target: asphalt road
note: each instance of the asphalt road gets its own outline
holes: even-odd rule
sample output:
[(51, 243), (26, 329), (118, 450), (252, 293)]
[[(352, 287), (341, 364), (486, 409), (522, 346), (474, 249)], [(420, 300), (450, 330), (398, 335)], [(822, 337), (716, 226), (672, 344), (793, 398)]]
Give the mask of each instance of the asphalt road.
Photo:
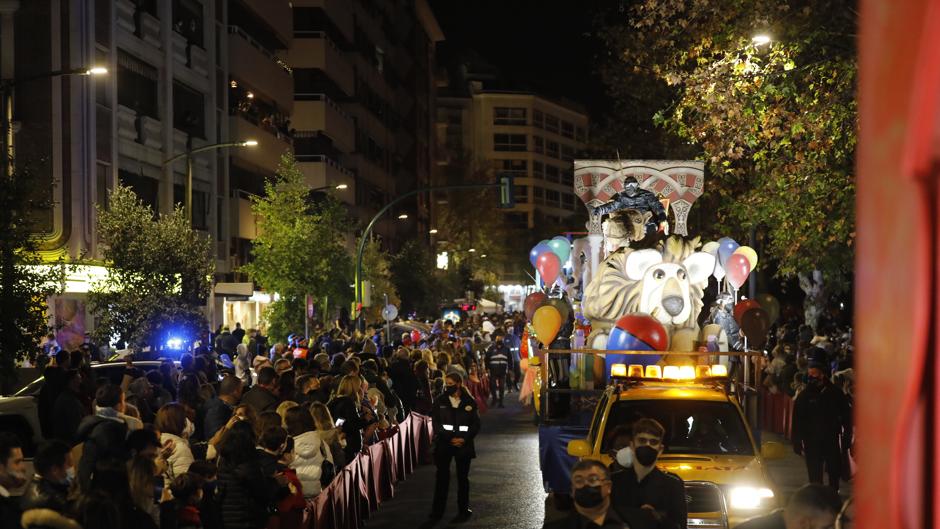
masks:
[[(547, 511), (552, 519), (559, 514), (546, 499), (542, 486), (538, 457), (538, 432), (533, 423), (530, 409), (524, 409), (517, 400), (517, 392), (506, 395), (506, 409), (490, 409), (482, 418), (482, 429), (476, 440), (477, 457), (472, 464), (470, 474), (470, 507), (475, 512), (468, 522), (458, 525), (448, 523), (457, 513), (455, 472), (452, 468), (447, 509), (443, 519), (433, 527), (463, 527), (469, 529), (540, 529)], [(397, 529), (403, 527), (432, 527), (424, 524), (431, 507), (436, 468), (432, 465), (422, 465), (405, 481), (396, 485), (396, 497), (382, 504), (366, 523), (367, 529)], [(792, 493), (806, 482), (806, 471), (802, 458), (794, 454), (787, 443), (787, 457), (767, 463), (783, 506)], [(851, 483), (843, 483), (841, 493), (846, 498), (851, 492)], [(772, 440), (786, 443), (784, 439), (765, 433), (764, 440)]]

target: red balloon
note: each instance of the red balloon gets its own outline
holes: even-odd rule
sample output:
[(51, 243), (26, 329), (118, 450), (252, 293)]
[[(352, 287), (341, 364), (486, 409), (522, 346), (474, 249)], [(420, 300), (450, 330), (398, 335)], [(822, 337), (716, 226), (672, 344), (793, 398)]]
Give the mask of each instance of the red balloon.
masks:
[(748, 299), (737, 303), (734, 307), (733, 311), (733, 315), (736, 322), (740, 325), (742, 320), (742, 316), (744, 313), (752, 308), (762, 308), (759, 302), (753, 299)]
[(545, 251), (539, 255), (536, 261), (536, 267), (544, 284), (549, 285), (553, 284), (558, 277), (561, 268), (561, 264), (557, 255), (551, 251)]
[(625, 332), (634, 338), (650, 346), (652, 351), (664, 351), (668, 350), (669, 342), (669, 337), (668, 332), (662, 324), (655, 318), (647, 314), (641, 313), (630, 313), (619, 318), (616, 323), (615, 327)]
[(421, 335), (420, 331), (416, 330), (411, 331), (411, 336), (413, 343), (418, 343), (421, 339)]
[(750, 272), (750, 262), (746, 256), (741, 254), (733, 254), (726, 260), (725, 267), (726, 275), (729, 281), (735, 289), (739, 289), (745, 282)]
[(544, 304), (547, 299), (547, 295), (542, 292), (533, 292), (527, 296), (524, 302), (524, 312), (527, 320), (531, 321), (532, 317), (537, 309)]

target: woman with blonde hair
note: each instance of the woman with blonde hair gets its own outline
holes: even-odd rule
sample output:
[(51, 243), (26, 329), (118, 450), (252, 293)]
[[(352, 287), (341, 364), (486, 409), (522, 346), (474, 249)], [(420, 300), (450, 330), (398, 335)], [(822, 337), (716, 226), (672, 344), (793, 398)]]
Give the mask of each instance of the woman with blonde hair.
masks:
[(284, 401), (276, 407), (276, 412), (281, 418), (282, 426), (286, 428), (286, 417), (288, 410), (299, 406), (298, 402), (290, 401)]
[(328, 446), (332, 455), (334, 464), (336, 469), (343, 468), (347, 462), (345, 458), (344, 448), (346, 443), (342, 430), (336, 426), (328, 407), (321, 402), (315, 402), (310, 405), (309, 409), (321, 438)]
[(336, 420), (337, 426), (341, 427), (346, 439), (345, 455), (347, 461), (351, 461), (363, 448), (363, 434), (367, 439), (371, 438), (377, 426), (376, 419), (367, 412), (366, 416), (360, 415), (361, 401), (363, 397), (362, 386), (362, 378), (355, 375), (347, 375), (342, 378), (337, 388), (335, 397), (328, 404), (331, 413)]

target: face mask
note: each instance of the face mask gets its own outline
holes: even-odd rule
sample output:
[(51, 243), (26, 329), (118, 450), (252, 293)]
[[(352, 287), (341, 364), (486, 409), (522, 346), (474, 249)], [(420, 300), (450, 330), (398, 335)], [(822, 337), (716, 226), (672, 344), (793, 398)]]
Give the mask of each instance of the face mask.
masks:
[(653, 466), (658, 456), (658, 451), (650, 446), (644, 445), (637, 447), (634, 451), (636, 461), (641, 465), (645, 467)]
[(574, 500), (577, 505), (584, 508), (594, 508), (601, 504), (604, 500), (601, 490), (601, 486), (585, 486), (574, 490)]
[(76, 467), (70, 467), (66, 469), (66, 478), (68, 482), (70, 482), (74, 481), (76, 475), (75, 468)]
[(184, 438), (189, 438), (194, 434), (195, 428), (194, 424), (187, 417), (185, 420), (185, 426), (181, 436)]
[(622, 448), (616, 452), (615, 458), (618, 464), (622, 467), (626, 468), (632, 466), (633, 460), (633, 453), (632, 449), (628, 446)]
[(457, 388), (456, 386), (447, 386), (444, 390), (444, 394), (448, 396), (452, 396), (456, 394)]

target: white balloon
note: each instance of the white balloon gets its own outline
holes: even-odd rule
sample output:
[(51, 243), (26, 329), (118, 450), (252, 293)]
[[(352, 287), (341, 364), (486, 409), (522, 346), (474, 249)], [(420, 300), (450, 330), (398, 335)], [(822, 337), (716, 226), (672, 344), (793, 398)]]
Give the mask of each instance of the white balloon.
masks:
[(714, 256), (716, 256), (720, 246), (718, 242), (712, 241), (704, 244), (701, 250), (703, 252), (708, 253)]
[(718, 264), (716, 259), (716, 265), (715, 269), (713, 273), (714, 277), (720, 282), (725, 276), (726, 274), (725, 270)]

